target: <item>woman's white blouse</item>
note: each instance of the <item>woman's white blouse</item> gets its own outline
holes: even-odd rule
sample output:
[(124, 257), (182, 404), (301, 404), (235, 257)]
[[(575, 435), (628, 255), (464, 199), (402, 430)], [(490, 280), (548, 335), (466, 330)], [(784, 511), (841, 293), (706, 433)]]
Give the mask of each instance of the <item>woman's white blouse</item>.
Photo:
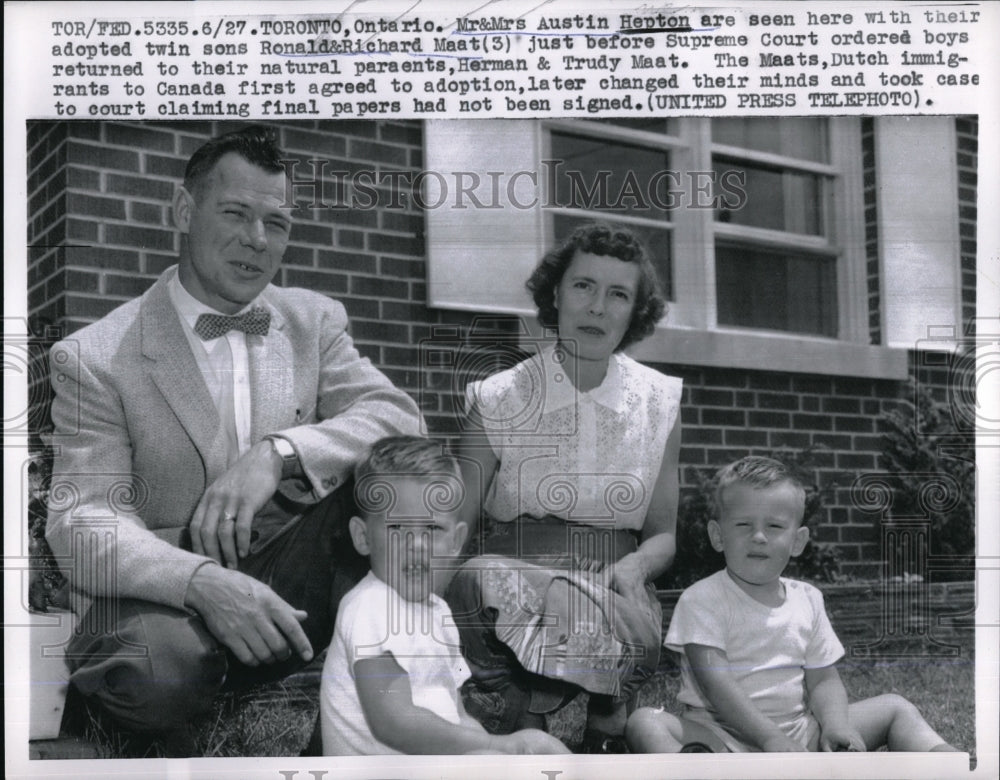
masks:
[(550, 346), (512, 368), (466, 386), (466, 407), (477, 412), (500, 466), (488, 494), (485, 509), (497, 521), (511, 521), (523, 513), (538, 517), (550, 514), (575, 522), (641, 530), (664, 455), (665, 444), (678, 416), (683, 380), (655, 371), (618, 352), (611, 356), (603, 384), (587, 392), (578, 392), (564, 370), (558, 349)]

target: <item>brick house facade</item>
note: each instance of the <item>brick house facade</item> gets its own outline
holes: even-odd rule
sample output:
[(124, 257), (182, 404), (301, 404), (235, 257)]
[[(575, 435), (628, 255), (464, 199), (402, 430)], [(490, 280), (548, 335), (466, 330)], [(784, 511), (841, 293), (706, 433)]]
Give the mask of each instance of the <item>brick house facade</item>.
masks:
[[(177, 256), (180, 238), (171, 225), (170, 201), (189, 154), (207, 138), (229, 128), (220, 122), (28, 122), (28, 307), (35, 359), (31, 391), (33, 433), (47, 425), (44, 353), (55, 337), (68, 335), (143, 292)], [(857, 476), (881, 470), (881, 416), (910, 392), (900, 379), (822, 375), (655, 362), (655, 368), (684, 377), (682, 490), (697, 485), (695, 469), (706, 473), (736, 457), (753, 452), (813, 448), (818, 484), (832, 486), (812, 538), (837, 546), (843, 573), (866, 577), (880, 573), (880, 515), (858, 508), (850, 490)], [(346, 305), (358, 349), (420, 403), (431, 434), (454, 438), (460, 428), (461, 389), (448, 369), (427, 363), (426, 344), (444, 341), (459, 353), (485, 341), (517, 350), (520, 319), (511, 315), (433, 308), (427, 305), (428, 243), (425, 216), (411, 197), (394, 209), (331, 208), (301, 209), (276, 284), (311, 288), (336, 298)], [(424, 125), (417, 121), (276, 123), (281, 144), (299, 164), (295, 177), (308, 178), (315, 158), (330, 160), (336, 170), (387, 169), (417, 173), (425, 165)], [(959, 212), (962, 329), (973, 327), (975, 314), (977, 119), (954, 118)], [(885, 343), (879, 311), (885, 294), (880, 272), (876, 124), (880, 120), (862, 119), (861, 128), (864, 178), (865, 256), (870, 344)], [(911, 371), (943, 401), (950, 401), (953, 355), (942, 352), (939, 361), (910, 350)], [(479, 358), (478, 371), (503, 364), (509, 355), (504, 348)]]

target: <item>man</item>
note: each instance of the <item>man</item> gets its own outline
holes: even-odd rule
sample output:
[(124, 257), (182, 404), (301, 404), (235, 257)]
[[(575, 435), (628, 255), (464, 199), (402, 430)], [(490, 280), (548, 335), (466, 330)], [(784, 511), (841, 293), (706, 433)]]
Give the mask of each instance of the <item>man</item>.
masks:
[(174, 222), (183, 236), (178, 265), (166, 271), (147, 292), (52, 348), (55, 457), (46, 537), (70, 580), (81, 622), (68, 649), (72, 685), (131, 730), (169, 734), (207, 708), (218, 690), (279, 677), (308, 662), (331, 638), (337, 599), (335, 556), (348, 537), (337, 538), (350, 516), (350, 472), (372, 443), (386, 435), (418, 433), (420, 415), (413, 401), (356, 352), (348, 333), (344, 306), (314, 292), (272, 286), (293, 226), (281, 151), (267, 129), (249, 128), (211, 140), (193, 155), (173, 202)]

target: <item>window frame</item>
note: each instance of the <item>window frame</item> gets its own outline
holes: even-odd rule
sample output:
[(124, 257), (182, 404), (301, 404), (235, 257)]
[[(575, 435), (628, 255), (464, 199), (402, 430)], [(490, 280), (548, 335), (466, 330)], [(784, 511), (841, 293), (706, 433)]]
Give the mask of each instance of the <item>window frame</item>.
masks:
[[(860, 119), (853, 117), (828, 117), (828, 164), (711, 142), (711, 118), (673, 118), (672, 133), (660, 137), (623, 127), (570, 119), (539, 120), (544, 153), (551, 159), (551, 130), (659, 147), (669, 152), (672, 171), (713, 171), (713, 155), (733, 157), (827, 177), (829, 193), (824, 208), (825, 235), (818, 236), (716, 222), (714, 209), (682, 207), (673, 212), (671, 221), (656, 225), (670, 234), (673, 296), (667, 315), (650, 338), (632, 347), (628, 352), (643, 361), (716, 365), (773, 370), (905, 378), (907, 369), (905, 352), (869, 345)], [(718, 324), (714, 251), (719, 240), (835, 257), (837, 266), (837, 333), (836, 337)], [(577, 209), (548, 209), (543, 220), (545, 246), (553, 245), (553, 213), (558, 211), (579, 216), (606, 217), (602, 212)], [(623, 224), (649, 224), (652, 220), (614, 214), (612, 219)]]
[[(677, 152), (687, 147), (687, 141), (678, 135), (649, 133), (618, 125), (567, 119), (541, 119), (541, 144), (544, 159), (553, 160), (552, 131), (604, 141), (618, 141), (626, 144), (642, 146), (667, 153), (672, 161)], [(632, 215), (626, 212), (610, 214), (596, 209), (592, 210), (561, 206), (546, 210), (543, 220), (544, 246), (551, 247), (556, 245), (553, 223), (556, 213), (599, 221), (609, 219), (624, 225), (664, 231), (669, 238), (670, 244), (669, 255), (671, 267), (676, 267), (674, 235), (677, 223), (672, 213), (668, 221)], [(552, 181), (546, 176), (545, 185), (545, 203), (556, 203), (556, 195), (550, 188)], [(682, 170), (671, 163), (670, 170)], [(663, 122), (665, 127), (669, 120), (664, 117)]]
[[(858, 273), (865, 274), (863, 234), (853, 227), (863, 223), (862, 181), (859, 122), (829, 117), (827, 131), (830, 162), (825, 163), (711, 142), (711, 119), (685, 118), (673, 119), (678, 132), (661, 136), (620, 126), (570, 119), (541, 120), (543, 131), (542, 146), (546, 159), (553, 159), (551, 136), (553, 131), (662, 149), (670, 154), (672, 171), (713, 171), (713, 157), (723, 156), (826, 177), (830, 194), (823, 199), (824, 236), (716, 222), (713, 209), (678, 208), (667, 223), (624, 213), (608, 215), (601, 211), (566, 207), (548, 210), (544, 220), (545, 246), (554, 245), (553, 217), (555, 213), (598, 219), (609, 218), (619, 223), (654, 227), (669, 234), (671, 242), (672, 289), (679, 291), (670, 305), (671, 325), (707, 329), (766, 330), (749, 326), (719, 326), (715, 281), (715, 248), (719, 241), (834, 258), (837, 264), (837, 335), (829, 338), (836, 341), (867, 342), (867, 314), (859, 323), (858, 304), (866, 305), (865, 290), (858, 290)], [(814, 336), (792, 332), (775, 331), (793, 338)], [(701, 297), (680, 293), (684, 290), (703, 290)], [(546, 193), (548, 203), (554, 202), (554, 193)], [(846, 153), (853, 147), (858, 154)]]
[[(908, 351), (900, 347), (869, 344), (868, 271), (865, 253), (865, 221), (860, 134), (861, 117), (830, 117), (830, 166), (840, 171), (833, 180), (831, 202), (837, 204), (829, 224), (838, 253), (838, 338), (718, 325), (715, 296), (715, 238), (733, 229), (714, 224), (714, 209), (678, 209), (673, 220), (658, 225), (673, 234), (671, 254), (674, 298), (667, 315), (651, 336), (627, 350), (638, 360), (655, 363), (905, 380), (908, 373)], [(522, 178), (517, 181), (538, 196), (534, 208), (503, 207), (490, 210), (449, 207), (425, 210), (428, 248), (427, 305), (433, 308), (517, 315), (522, 318), (522, 346), (530, 351), (545, 334), (523, 285), (544, 252), (553, 247), (551, 212), (555, 211), (543, 160), (550, 159), (549, 128), (635, 142), (637, 132), (646, 144), (646, 134), (631, 128), (571, 119), (537, 119), (529, 120), (425, 120), (425, 166), (446, 176), (459, 171), (537, 172), (538, 183)], [(659, 141), (670, 151), (670, 168), (677, 171), (712, 171), (709, 118), (677, 117)], [(468, 274), (469, 261), (481, 263), (483, 273)], [(486, 180), (478, 190), (486, 201), (490, 193)]]

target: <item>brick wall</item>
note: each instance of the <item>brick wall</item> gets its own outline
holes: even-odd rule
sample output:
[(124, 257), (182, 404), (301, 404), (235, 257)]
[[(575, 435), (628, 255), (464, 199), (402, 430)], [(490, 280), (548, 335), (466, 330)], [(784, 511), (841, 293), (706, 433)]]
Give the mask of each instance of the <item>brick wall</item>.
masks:
[(875, 163), (875, 123), (873, 118), (867, 117), (861, 120), (861, 133), (863, 180), (864, 232), (868, 302), (870, 343), (874, 345), (882, 345), (880, 263), (879, 258), (877, 208), (877, 181)]
[[(144, 291), (165, 268), (175, 262), (181, 239), (171, 225), (170, 200), (190, 154), (209, 137), (230, 128), (218, 123), (159, 123), (39, 122), (29, 124), (29, 229), (29, 309), (36, 332), (54, 324), (67, 335)], [(359, 350), (378, 364), (393, 381), (416, 397), (420, 395), (417, 345), (434, 324), (464, 325), (472, 316), (430, 310), (424, 305), (426, 269), (422, 216), (404, 192), (401, 208), (374, 210), (335, 208), (299, 209), (296, 226), (276, 284), (302, 286), (331, 294), (346, 305)], [(317, 194), (304, 184), (296, 188), (297, 198), (316, 198), (331, 207), (345, 202), (335, 187), (335, 171), (382, 170), (418, 171), (422, 162), (422, 130), (420, 122), (347, 122), (275, 124), (283, 147), (298, 161), (294, 176), (302, 182), (314, 177), (313, 158), (324, 160), (325, 187)], [(449, 422), (435, 419), (442, 403), (437, 393), (422, 393), (429, 419), (436, 430), (446, 430)]]
[[(816, 467), (817, 485), (828, 493), (824, 506), (825, 518), (813, 529), (816, 541), (838, 543), (845, 566), (878, 559), (878, 533), (870, 518), (853, 510), (849, 490), (856, 474), (878, 470), (879, 435), (876, 418), (894, 404), (900, 390), (894, 382), (764, 372), (661, 366), (665, 372), (683, 377), (685, 384), (682, 406), (683, 436), (681, 462), (686, 470), (700, 469), (706, 476), (736, 458), (749, 454), (768, 454), (777, 450), (815, 449), (810, 458)], [(694, 484), (693, 473), (686, 474), (684, 484)]]
[[(976, 305), (976, 232), (977, 206), (978, 116), (960, 116), (955, 119), (957, 150), (958, 191), (962, 306), (962, 320), (970, 329), (975, 327)], [(879, 273), (878, 218), (876, 202), (878, 187), (875, 163), (875, 120), (867, 117), (861, 120), (862, 160), (863, 170), (866, 268), (868, 293), (869, 331), (872, 344), (882, 344), (881, 319), (881, 285)]]
[(39, 123), (28, 126), (27, 141), (29, 168), (27, 185), (29, 221), (27, 225), (29, 309), (35, 316), (51, 322), (60, 321), (64, 314), (62, 294), (65, 288), (64, 271), (65, 263), (64, 256), (67, 233), (66, 207), (68, 174), (66, 159), (68, 128), (66, 124)]
[(975, 336), (976, 294), (976, 265), (977, 247), (976, 228), (977, 214), (978, 116), (956, 118), (959, 214), (960, 254), (962, 281), (962, 320), (971, 328), (966, 335)]
[[(44, 334), (46, 324), (68, 334), (145, 290), (163, 269), (175, 262), (180, 240), (170, 224), (170, 199), (188, 157), (206, 138), (230, 128), (222, 123), (35, 123), (28, 125), (29, 175), (29, 308), (35, 332)], [(426, 307), (424, 219), (407, 192), (395, 193), (400, 208), (352, 209), (333, 207), (300, 210), (277, 283), (323, 291), (346, 304), (358, 349), (419, 402), (433, 434), (453, 437), (460, 429), (461, 376), (484, 376), (517, 360), (518, 319), (435, 310)], [(659, 369), (684, 377), (682, 488), (693, 489), (696, 469), (706, 472), (744, 454), (814, 447), (818, 481), (831, 492), (814, 537), (839, 546), (846, 572), (868, 577), (877, 573), (879, 534), (875, 519), (852, 506), (849, 488), (858, 474), (879, 470), (879, 415), (894, 405), (904, 388), (896, 382), (658, 364)], [(316, 179), (312, 158), (323, 160), (324, 189), (318, 194), (307, 184), (297, 185), (296, 198), (320, 197), (328, 206), (345, 203), (335, 188), (334, 171), (419, 171), (422, 165), (422, 125), (415, 121), (345, 122), (325, 121), (274, 124), (283, 146), (297, 162), (293, 177), (301, 183)], [(975, 122), (960, 119), (960, 173), (963, 198), (963, 258), (974, 270)], [(921, 380), (939, 383), (941, 397), (950, 375), (946, 367), (922, 373)], [(975, 310), (974, 273), (964, 289), (967, 313)], [(866, 196), (876, 184), (866, 177)], [(45, 386), (41, 371), (33, 381)]]

